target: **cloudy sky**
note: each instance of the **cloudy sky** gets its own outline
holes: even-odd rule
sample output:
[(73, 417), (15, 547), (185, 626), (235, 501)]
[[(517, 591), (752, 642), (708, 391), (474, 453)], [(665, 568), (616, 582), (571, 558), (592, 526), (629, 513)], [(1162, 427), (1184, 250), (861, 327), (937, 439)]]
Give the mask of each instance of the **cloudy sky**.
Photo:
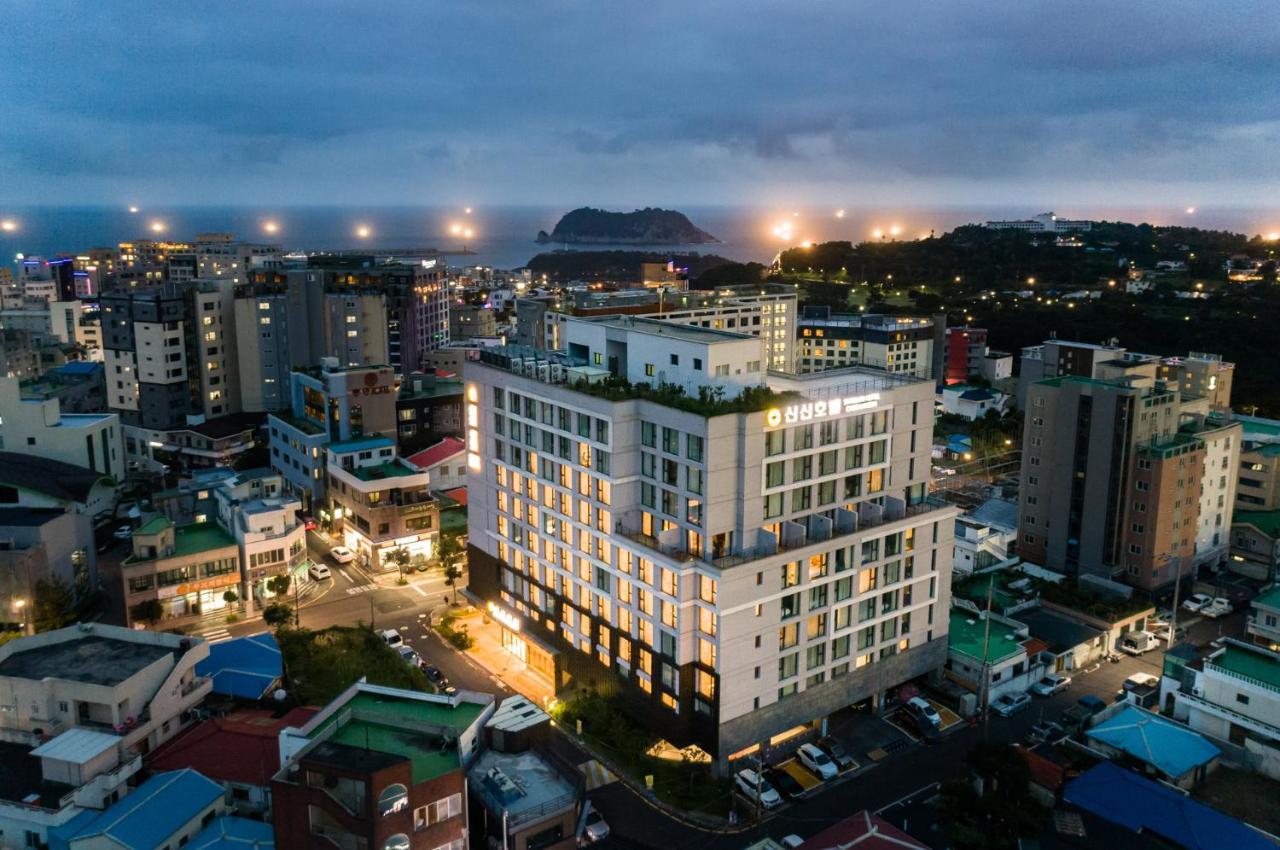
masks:
[(416, 0), (151, 2), (3, 0), (0, 23), (0, 202), (13, 203), (374, 203), (880, 203), (1220, 203), (1272, 205), (1280, 183), (1280, 15), (1273, 1), (1085, 0), (1069, 3), (829, 0), (643, 0)]

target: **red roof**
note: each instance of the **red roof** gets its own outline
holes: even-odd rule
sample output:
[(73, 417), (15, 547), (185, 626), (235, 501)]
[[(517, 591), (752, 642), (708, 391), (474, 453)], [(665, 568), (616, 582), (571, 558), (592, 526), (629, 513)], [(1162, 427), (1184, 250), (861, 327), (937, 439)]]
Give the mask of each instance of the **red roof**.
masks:
[(1064, 767), (1037, 753), (1024, 749), (1019, 748), (1029, 765), (1032, 783), (1054, 792), (1060, 789), (1064, 782), (1066, 772)]
[(297, 708), (280, 718), (274, 718), (270, 712), (261, 710), (243, 710), (202, 723), (166, 742), (148, 755), (145, 760), (151, 771), (163, 771), (191, 768), (216, 781), (265, 787), (280, 768), (278, 734), (284, 727), (301, 727), (319, 711), (313, 708)]
[(804, 841), (800, 846), (800, 850), (846, 850), (851, 847), (860, 850), (929, 850), (928, 846), (870, 812), (863, 810)]
[(419, 469), (424, 470), (434, 466), (464, 451), (466, 446), (463, 440), (452, 437), (446, 437), (439, 442), (407, 458), (408, 462)]
[(1022, 644), (1027, 656), (1033, 658), (1040, 653), (1050, 649), (1049, 644), (1043, 640), (1038, 638), (1030, 638)]
[(461, 505), (461, 506), (466, 507), (468, 503), (467, 498), (467, 487), (463, 486), (444, 492), (445, 496)]

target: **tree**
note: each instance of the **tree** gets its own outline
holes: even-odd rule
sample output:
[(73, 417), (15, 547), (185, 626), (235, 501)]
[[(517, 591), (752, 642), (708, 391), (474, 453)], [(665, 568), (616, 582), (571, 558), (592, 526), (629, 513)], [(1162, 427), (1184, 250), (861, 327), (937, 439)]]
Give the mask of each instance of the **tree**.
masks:
[(263, 609), (262, 616), (264, 621), (273, 628), (278, 629), (287, 626), (294, 617), (293, 607), (285, 603), (276, 602), (268, 605)]
[(288, 593), (291, 585), (291, 578), (286, 572), (272, 577), (267, 582), (267, 589), (277, 596), (283, 596)]
[(441, 537), (436, 551), (437, 557), (441, 563), (446, 585), (453, 589), (453, 603), (457, 605), (457, 580), (462, 577), (462, 569), (457, 565), (458, 556), (463, 552), (456, 535), (447, 535)]
[(239, 596), (235, 590), (228, 590), (223, 594), (223, 598), (226, 603), (230, 605), (233, 605), (239, 601)]
[(410, 555), (407, 549), (403, 547), (399, 547), (387, 553), (384, 557), (386, 560), (396, 565), (398, 569), (401, 582), (405, 581), (404, 575), (404, 571), (410, 560)]
[(39, 580), (35, 585), (32, 616), (34, 631), (41, 632), (61, 628), (75, 621), (74, 597), (68, 584), (59, 577), (53, 576), (50, 580)]
[(130, 620), (136, 622), (143, 622), (153, 625), (163, 618), (164, 612), (163, 604), (157, 599), (147, 599), (133, 605), (129, 610)]

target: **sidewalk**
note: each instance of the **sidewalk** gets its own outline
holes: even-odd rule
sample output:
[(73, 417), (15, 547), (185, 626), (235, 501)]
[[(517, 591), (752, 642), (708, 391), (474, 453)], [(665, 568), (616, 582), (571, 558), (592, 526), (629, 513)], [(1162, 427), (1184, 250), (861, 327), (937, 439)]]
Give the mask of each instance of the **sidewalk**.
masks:
[(484, 622), (485, 618), (480, 610), (469, 605), (459, 609), (453, 609), (457, 628), (465, 625), (474, 642), (473, 647), (466, 652), (477, 664), (490, 672), (504, 684), (545, 709), (556, 696), (553, 683), (543, 676), (531, 670), (512, 653), (503, 648), (501, 640), (501, 627), (494, 621)]

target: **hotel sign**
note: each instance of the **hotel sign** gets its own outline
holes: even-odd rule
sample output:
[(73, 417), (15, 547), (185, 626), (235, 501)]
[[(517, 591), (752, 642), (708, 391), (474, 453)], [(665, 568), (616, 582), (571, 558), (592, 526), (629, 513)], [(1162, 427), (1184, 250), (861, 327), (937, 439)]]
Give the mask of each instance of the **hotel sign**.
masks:
[(864, 395), (813, 401), (781, 408), (772, 408), (766, 411), (766, 425), (771, 428), (783, 425), (791, 425), (830, 418), (834, 418), (873, 409), (878, 405), (880, 398), (879, 392)]
[(488, 612), (491, 617), (509, 630), (516, 633), (521, 632), (521, 623), (519, 618), (515, 614), (491, 601), (486, 606)]

